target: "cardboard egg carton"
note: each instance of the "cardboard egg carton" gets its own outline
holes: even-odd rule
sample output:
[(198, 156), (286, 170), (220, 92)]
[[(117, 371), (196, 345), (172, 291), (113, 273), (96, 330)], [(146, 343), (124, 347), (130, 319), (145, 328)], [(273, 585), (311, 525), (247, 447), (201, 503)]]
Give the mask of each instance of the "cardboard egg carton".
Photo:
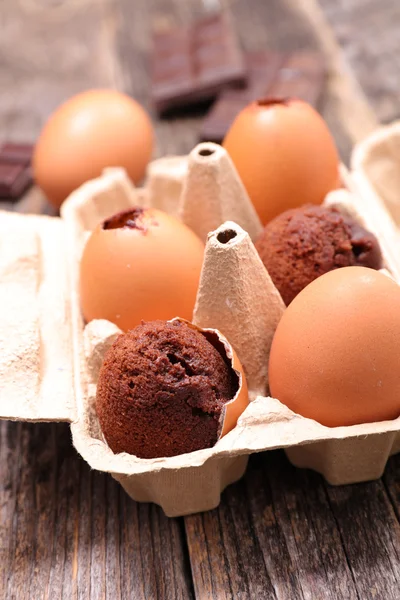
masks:
[[(219, 504), (221, 491), (244, 474), (249, 454), (282, 447), (295, 465), (317, 469), (330, 483), (339, 484), (375, 479), (381, 475), (389, 455), (400, 450), (400, 419), (346, 427), (329, 428), (294, 413), (276, 399), (268, 397), (268, 358), (273, 335), (284, 309), (284, 304), (262, 263), (252, 242), (263, 229), (229, 157), (219, 145), (199, 144), (188, 157), (176, 157), (161, 159), (151, 164), (146, 187), (135, 189), (122, 169), (107, 169), (102, 176), (85, 184), (75, 191), (63, 205), (60, 218), (2, 213), (0, 221), (2, 248), (0, 263), (0, 417), (9, 419), (70, 421), (74, 446), (92, 468), (110, 473), (136, 501), (155, 501), (171, 517), (211, 509)], [(213, 448), (168, 458), (143, 459), (124, 453), (115, 455), (104, 441), (95, 410), (96, 385), (104, 354), (121, 331), (109, 321), (94, 321), (85, 326), (81, 313), (79, 297), (79, 262), (87, 236), (100, 222), (114, 213), (136, 205), (158, 207), (178, 215), (206, 242), (204, 262), (193, 319), (195, 325), (219, 329), (234, 347), (245, 370), (251, 401), (233, 430), (219, 440)], [(366, 204), (355, 194), (340, 190), (329, 195), (325, 202), (354, 217), (377, 236), (381, 246), (386, 274), (400, 282), (400, 269), (393, 240), (396, 236), (395, 227), (380, 203)], [(348, 185), (353, 186), (352, 176), (344, 172)]]
[(374, 132), (365, 140), (357, 145), (352, 156), (352, 182), (354, 187), (369, 205), (383, 206), (387, 209), (386, 221), (391, 218), (398, 227), (400, 223), (400, 120), (382, 127)]

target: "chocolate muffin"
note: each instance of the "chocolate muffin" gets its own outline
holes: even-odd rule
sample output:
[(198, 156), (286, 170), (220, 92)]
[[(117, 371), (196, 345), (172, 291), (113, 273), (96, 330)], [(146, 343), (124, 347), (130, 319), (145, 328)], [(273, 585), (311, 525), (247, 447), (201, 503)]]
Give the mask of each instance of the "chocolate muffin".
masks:
[(169, 457), (213, 446), (218, 439), (221, 427), (220, 418), (224, 404), (233, 398), (238, 388), (238, 378), (225, 357), (202, 333), (181, 322), (154, 321), (141, 324), (134, 329), (118, 337), (106, 354), (99, 376), (96, 401), (96, 408), (102, 431), (109, 446), (115, 453), (127, 452), (141, 458)]
[(287, 306), (299, 292), (316, 278), (334, 269), (347, 266), (362, 266), (377, 269), (381, 268), (382, 262), (381, 252), (375, 236), (363, 228), (353, 219), (340, 213), (337, 209), (310, 205), (286, 211), (268, 223), (256, 244), (259, 255)]

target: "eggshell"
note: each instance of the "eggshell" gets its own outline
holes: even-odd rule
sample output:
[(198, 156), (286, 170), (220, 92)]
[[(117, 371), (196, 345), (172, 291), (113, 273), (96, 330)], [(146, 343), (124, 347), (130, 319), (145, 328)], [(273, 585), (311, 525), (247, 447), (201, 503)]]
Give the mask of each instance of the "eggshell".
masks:
[(33, 158), (34, 178), (51, 203), (58, 207), (71, 192), (87, 180), (100, 176), (103, 169), (112, 166), (121, 166), (126, 169), (131, 179), (136, 183), (142, 179), (152, 154), (154, 136), (151, 122), (146, 112), (136, 101), (126, 95), (110, 89), (111, 90), (91, 90), (73, 97), (58, 108), (51, 116), (44, 127), (36, 145)]
[(295, 412), (331, 427), (394, 419), (400, 415), (400, 286), (384, 274), (364, 267), (347, 267), (326, 273), (307, 286), (293, 301), (284, 313), (275, 333), (272, 345), (269, 364), (269, 381), (271, 394)]
[(177, 320), (185, 323), (190, 327), (204, 334), (207, 339), (218, 349), (218, 344), (222, 345), (221, 354), (225, 354), (229, 361), (230, 366), (234, 370), (238, 377), (238, 388), (236, 394), (230, 401), (225, 403), (224, 409), (221, 415), (222, 425), (219, 439), (231, 431), (236, 425), (238, 419), (249, 404), (249, 395), (247, 382), (242, 365), (234, 349), (225, 336), (218, 329), (204, 328), (199, 326), (178, 317), (171, 321)]
[(89, 238), (83, 252), (80, 270), (80, 294), (82, 310), (86, 320), (106, 319), (114, 323), (123, 330), (133, 328), (143, 320), (170, 319), (176, 316), (191, 320), (200, 277), (204, 251), (203, 243), (189, 228), (176, 219), (156, 209), (130, 209), (111, 218), (99, 225)]
[(263, 224), (269, 221), (283, 211), (309, 203), (320, 204), (327, 193), (339, 186), (339, 159), (334, 141), (325, 122), (315, 110), (305, 102), (294, 99), (268, 99), (252, 102), (238, 114), (224, 140), (223, 145), (229, 154), (241, 178)]

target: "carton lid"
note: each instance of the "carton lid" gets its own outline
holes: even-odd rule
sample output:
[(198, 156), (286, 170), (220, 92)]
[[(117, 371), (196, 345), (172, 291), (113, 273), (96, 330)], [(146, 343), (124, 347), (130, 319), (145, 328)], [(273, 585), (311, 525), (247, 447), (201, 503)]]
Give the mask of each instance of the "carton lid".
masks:
[(73, 364), (68, 272), (66, 265), (66, 253), (64, 223), (58, 217), (31, 216), (2, 212), (0, 219), (0, 295), (1, 302), (0, 321), (0, 417), (15, 420), (22, 419), (30, 421), (71, 421), (75, 419), (76, 411), (73, 387)]
[(37, 215), (25, 215), (1, 211), (0, 230), (0, 418), (30, 421), (75, 421), (78, 417), (83, 381), (81, 340), (77, 340), (77, 331), (83, 329), (83, 321), (79, 311), (78, 284), (79, 258), (87, 232), (112, 213), (137, 204), (145, 204), (145, 193), (137, 191), (122, 168), (105, 169), (103, 176), (86, 183), (72, 194), (61, 210), (62, 218)]
[(399, 199), (400, 177), (399, 163), (400, 141), (400, 121), (395, 121), (394, 123), (380, 127), (364, 140), (356, 145), (351, 157), (352, 171), (347, 177), (346, 184), (360, 198), (363, 208), (380, 229), (383, 236), (392, 250), (397, 248), (400, 238), (398, 227), (400, 223), (400, 204)]

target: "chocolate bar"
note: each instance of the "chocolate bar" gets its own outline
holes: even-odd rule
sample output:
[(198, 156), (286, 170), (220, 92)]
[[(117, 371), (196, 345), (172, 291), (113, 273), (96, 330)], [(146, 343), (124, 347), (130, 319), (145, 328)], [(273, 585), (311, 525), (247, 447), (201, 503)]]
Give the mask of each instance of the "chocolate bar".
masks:
[(31, 165), (32, 158), (34, 147), (34, 145), (30, 144), (12, 143), (8, 142), (3, 144), (0, 148), (0, 161), (3, 163), (14, 163), (22, 165), (27, 167)]
[(322, 92), (325, 73), (324, 63), (320, 55), (310, 52), (302, 52), (287, 54), (261, 51), (246, 54), (246, 63), (248, 70), (248, 84), (243, 90), (227, 90), (222, 92), (206, 116), (201, 126), (200, 139), (204, 141), (221, 142), (237, 114), (248, 104), (258, 98), (278, 97), (296, 97), (306, 101), (316, 107)]
[(0, 200), (17, 200), (32, 184), (32, 180), (31, 163), (33, 151), (33, 145), (27, 144), (4, 143), (0, 148)]
[(176, 28), (155, 32), (153, 36), (152, 79), (152, 101), (158, 113), (163, 114), (171, 110), (212, 99), (228, 86), (243, 85), (246, 81), (246, 66), (228, 13), (218, 13), (201, 19), (184, 28)]

